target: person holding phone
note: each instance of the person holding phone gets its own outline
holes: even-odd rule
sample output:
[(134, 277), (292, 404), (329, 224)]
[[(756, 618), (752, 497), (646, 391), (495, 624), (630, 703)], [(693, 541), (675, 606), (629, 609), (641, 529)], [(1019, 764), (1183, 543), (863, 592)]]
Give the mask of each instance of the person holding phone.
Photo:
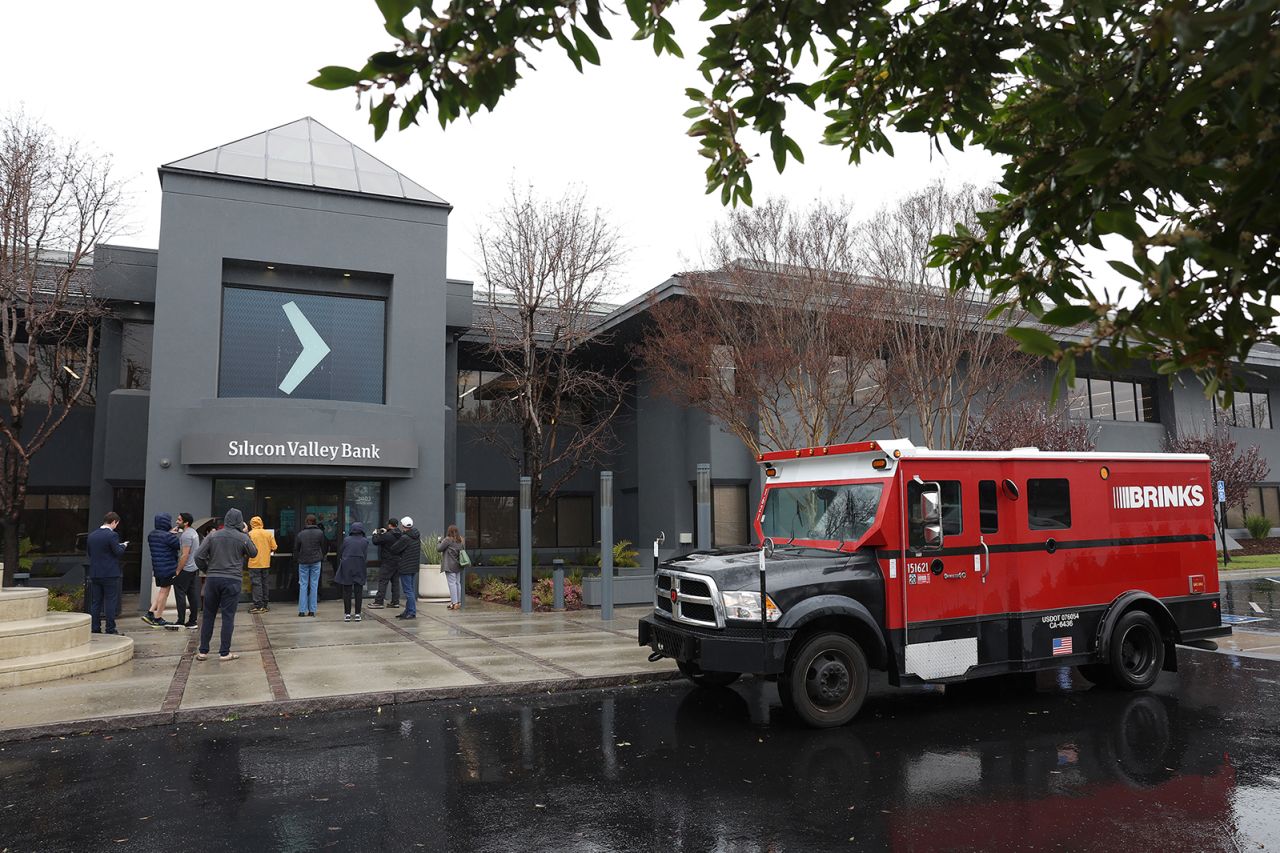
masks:
[(127, 541), (122, 542), (116, 530), (120, 522), (120, 516), (113, 511), (105, 514), (102, 525), (87, 536), (86, 550), (89, 560), (91, 633), (102, 633), (102, 619), (105, 610), (106, 634), (116, 634), (116, 614), (119, 606), (122, 578), (120, 560), (128, 545)]

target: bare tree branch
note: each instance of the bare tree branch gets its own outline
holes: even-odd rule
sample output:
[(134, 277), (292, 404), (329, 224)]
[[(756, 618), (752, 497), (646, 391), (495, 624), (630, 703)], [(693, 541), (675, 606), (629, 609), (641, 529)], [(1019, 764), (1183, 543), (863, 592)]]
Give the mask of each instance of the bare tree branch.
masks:
[(736, 212), (716, 231), (709, 272), (685, 273), (681, 278), (686, 295), (651, 307), (652, 323), (640, 348), (644, 366), (657, 393), (707, 412), (753, 452), (830, 444), (864, 437), (887, 424), (883, 352), (887, 332), (883, 317), (884, 288), (868, 285), (856, 275), (854, 235), (847, 206), (818, 203), (804, 212), (794, 212), (784, 200), (772, 200), (757, 208)]
[(17, 566), (19, 518), (25, 502), (31, 459), (44, 447), (75, 406), (92, 395), (99, 325), (107, 307), (90, 292), (89, 258), (94, 248), (115, 226), (122, 204), (122, 188), (112, 175), (110, 161), (82, 151), (77, 144), (60, 141), (47, 127), (19, 113), (0, 118), (0, 366), (3, 403), (0, 407), (0, 518), (4, 531), (4, 566)]
[(619, 368), (602, 367), (583, 357), (585, 348), (605, 343), (595, 330), (612, 284), (612, 276), (624, 254), (619, 234), (600, 211), (589, 207), (581, 194), (570, 192), (557, 199), (546, 199), (512, 185), (507, 200), (482, 228), (477, 241), (489, 299), (476, 327), (487, 338), (482, 358), (508, 378), (510, 395), (494, 408), (491, 419), (519, 425), (518, 437), (498, 425), (486, 431), (487, 441), (509, 457), (523, 475), (531, 477), (536, 512), (546, 507), (560, 489), (585, 466), (597, 464), (616, 448), (613, 421), (622, 408), (627, 386)]

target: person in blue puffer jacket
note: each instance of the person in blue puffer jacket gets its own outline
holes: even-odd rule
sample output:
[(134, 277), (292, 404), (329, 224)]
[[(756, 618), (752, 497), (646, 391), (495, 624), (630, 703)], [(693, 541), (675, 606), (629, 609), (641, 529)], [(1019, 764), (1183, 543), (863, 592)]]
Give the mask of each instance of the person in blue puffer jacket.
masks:
[(163, 617), (164, 610), (177, 573), (180, 542), (175, 530), (172, 516), (167, 513), (160, 513), (154, 517), (155, 527), (148, 535), (147, 541), (151, 557), (153, 579), (156, 587), (151, 607), (142, 619), (148, 625), (159, 628), (169, 627), (169, 623)]

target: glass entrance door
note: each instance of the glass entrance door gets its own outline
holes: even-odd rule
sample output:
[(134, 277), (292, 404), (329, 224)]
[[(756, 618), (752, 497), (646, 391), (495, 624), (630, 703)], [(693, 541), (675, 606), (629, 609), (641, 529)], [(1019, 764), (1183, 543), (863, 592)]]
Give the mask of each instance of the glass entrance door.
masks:
[[(264, 479), (253, 480), (215, 479), (213, 509), (219, 519), (231, 505), (241, 509), (247, 521), (256, 515), (263, 518), (263, 527), (273, 532), (278, 547), (271, 562), (269, 596), (272, 601), (296, 601), (298, 592), (295, 540), (308, 515), (314, 515), (327, 540), (326, 556), (322, 563), (319, 596), (323, 600), (339, 597), (341, 592), (333, 583), (337, 554), (349, 525), (356, 521), (362, 522), (369, 534), (376, 528), (383, 513), (383, 482), (306, 479)], [(377, 577), (377, 549), (370, 546), (370, 577)]]

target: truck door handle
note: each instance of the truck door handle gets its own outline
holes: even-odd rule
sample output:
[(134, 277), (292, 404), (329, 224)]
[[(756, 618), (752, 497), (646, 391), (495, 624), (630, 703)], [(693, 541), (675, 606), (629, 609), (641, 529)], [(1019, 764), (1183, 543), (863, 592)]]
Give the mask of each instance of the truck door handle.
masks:
[(983, 550), (984, 556), (983, 572), (981, 576), (983, 584), (985, 584), (990, 570), (990, 553), (989, 548), (985, 542), (984, 537), (980, 537), (980, 545)]

